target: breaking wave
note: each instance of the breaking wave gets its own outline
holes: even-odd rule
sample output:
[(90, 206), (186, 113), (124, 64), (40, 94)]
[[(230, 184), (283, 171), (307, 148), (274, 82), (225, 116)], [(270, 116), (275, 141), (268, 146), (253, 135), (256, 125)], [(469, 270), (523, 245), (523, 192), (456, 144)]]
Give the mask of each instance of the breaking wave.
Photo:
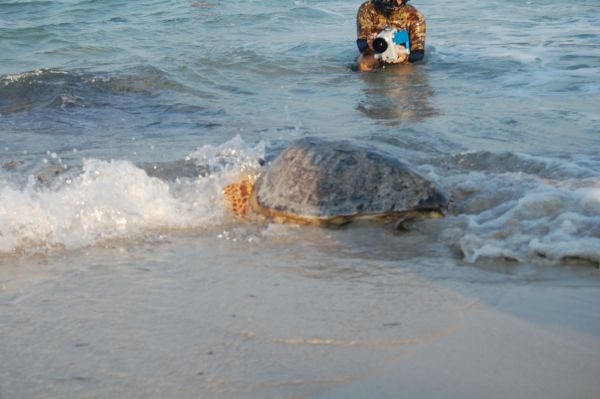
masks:
[[(169, 163), (136, 165), (127, 160), (82, 159), (80, 165), (66, 165), (57, 157), (33, 168), (16, 162), (6, 163), (0, 173), (0, 253), (47, 251), (55, 248), (76, 249), (118, 239), (139, 239), (151, 235), (186, 230), (202, 232), (221, 228), (226, 223), (241, 223), (230, 216), (222, 197), (222, 188), (244, 174), (257, 173), (260, 159), (268, 159), (272, 154), (263, 141), (252, 147), (238, 136), (218, 146), (206, 145), (194, 151), (184, 160)], [(600, 176), (597, 170), (600, 160), (592, 157), (573, 159), (544, 158), (512, 153), (473, 152), (460, 154), (419, 166), (420, 170), (440, 183), (454, 199), (448, 216), (435, 224), (439, 239), (458, 253), (469, 264), (488, 259), (559, 263), (577, 259), (600, 265)], [(402, 236), (390, 235), (389, 240), (402, 240)]]
[(454, 194), (454, 213), (448, 218), (443, 235), (445, 241), (456, 248), (468, 262), (474, 263), (487, 258), (512, 260), (522, 262), (549, 260), (556, 263), (572, 260), (582, 260), (591, 262), (600, 266), (600, 176), (597, 170), (598, 159), (561, 160), (508, 153), (496, 154), (485, 152), (460, 154), (452, 160), (455, 168), (449, 176), (444, 177), (447, 189)]
[(149, 234), (160, 234), (168, 231), (190, 229), (207, 229), (224, 222), (228, 216), (222, 203), (222, 187), (257, 164), (264, 146), (250, 147), (238, 137), (220, 146), (205, 146), (194, 151), (186, 160), (169, 164), (135, 165), (127, 160), (112, 160), (86, 159), (78, 166), (47, 162), (31, 170), (24, 171), (18, 161), (5, 164), (0, 176), (0, 251), (5, 253), (17, 251), (34, 252), (61, 248), (72, 250), (117, 239), (137, 239)]

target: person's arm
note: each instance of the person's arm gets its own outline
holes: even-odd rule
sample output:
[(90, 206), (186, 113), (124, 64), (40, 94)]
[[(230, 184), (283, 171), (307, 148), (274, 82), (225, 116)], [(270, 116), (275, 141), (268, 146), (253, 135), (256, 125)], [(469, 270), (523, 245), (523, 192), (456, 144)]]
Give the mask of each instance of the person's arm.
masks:
[(410, 54), (408, 58), (408, 62), (412, 63), (420, 61), (424, 58), (425, 52), (426, 26), (425, 16), (420, 12), (414, 8), (414, 12), (411, 17), (411, 21), (409, 29), (410, 34), (411, 46), (411, 50)]
[(370, 14), (371, 11), (367, 2), (365, 2), (360, 6), (358, 10), (356, 19), (357, 33), (357, 39), (356, 43), (359, 51), (363, 53), (370, 48), (369, 43), (369, 39), (372, 39), (373, 34), (374, 30), (373, 23), (373, 18)]

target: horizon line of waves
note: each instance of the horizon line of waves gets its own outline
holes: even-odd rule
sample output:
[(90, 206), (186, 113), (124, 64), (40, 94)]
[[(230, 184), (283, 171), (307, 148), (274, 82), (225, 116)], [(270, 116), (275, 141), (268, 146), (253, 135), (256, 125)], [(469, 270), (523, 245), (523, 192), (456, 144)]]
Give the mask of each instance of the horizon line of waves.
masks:
[(204, 98), (211, 96), (187, 86), (171, 77), (167, 72), (151, 65), (139, 65), (120, 72), (87, 72), (83, 70), (69, 70), (54, 68), (45, 68), (13, 74), (9, 74), (0, 76), (0, 114), (17, 113), (30, 110), (39, 106), (48, 106), (52, 108), (64, 108), (72, 105), (105, 107), (110, 106), (116, 97), (133, 95), (145, 97), (149, 99), (153, 98), (157, 93), (165, 91), (173, 91), (181, 94)]

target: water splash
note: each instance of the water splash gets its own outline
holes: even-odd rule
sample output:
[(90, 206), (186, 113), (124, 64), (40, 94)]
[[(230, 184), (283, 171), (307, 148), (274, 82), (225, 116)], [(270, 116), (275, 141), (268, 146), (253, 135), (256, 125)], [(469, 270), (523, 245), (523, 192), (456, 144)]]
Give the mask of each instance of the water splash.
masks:
[(187, 169), (181, 169), (181, 176), (177, 176), (177, 169), (170, 174), (170, 179), (159, 178), (150, 174), (143, 168), (127, 160), (114, 160), (84, 159), (80, 168), (76, 167), (56, 169), (56, 173), (48, 175), (50, 180), (40, 181), (39, 175), (29, 174), (24, 185), (16, 184), (9, 176), (20, 171), (3, 171), (4, 178), (0, 179), (0, 252), (30, 251), (45, 251), (61, 248), (71, 250), (118, 239), (138, 239), (146, 235), (166, 231), (194, 229), (203, 230), (219, 225), (227, 218), (227, 212), (222, 202), (222, 187), (241, 173), (250, 173), (252, 164), (257, 165), (256, 159), (264, 155), (264, 144), (250, 147), (238, 136), (230, 141), (218, 146), (204, 146), (191, 154), (188, 161), (209, 172), (190, 176)]

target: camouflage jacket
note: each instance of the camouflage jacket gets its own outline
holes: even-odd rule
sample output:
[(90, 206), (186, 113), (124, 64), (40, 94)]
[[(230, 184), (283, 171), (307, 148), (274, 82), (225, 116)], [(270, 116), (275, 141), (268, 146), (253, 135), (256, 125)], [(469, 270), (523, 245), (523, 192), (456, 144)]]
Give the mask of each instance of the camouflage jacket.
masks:
[(363, 3), (360, 7), (357, 14), (357, 33), (358, 39), (368, 39), (373, 34), (379, 33), (386, 27), (394, 27), (398, 29), (406, 29), (409, 33), (411, 45), (411, 50), (425, 50), (426, 27), (426, 23), (424, 15), (414, 7), (410, 5), (405, 5), (395, 10), (388, 16), (379, 11), (370, 0)]

